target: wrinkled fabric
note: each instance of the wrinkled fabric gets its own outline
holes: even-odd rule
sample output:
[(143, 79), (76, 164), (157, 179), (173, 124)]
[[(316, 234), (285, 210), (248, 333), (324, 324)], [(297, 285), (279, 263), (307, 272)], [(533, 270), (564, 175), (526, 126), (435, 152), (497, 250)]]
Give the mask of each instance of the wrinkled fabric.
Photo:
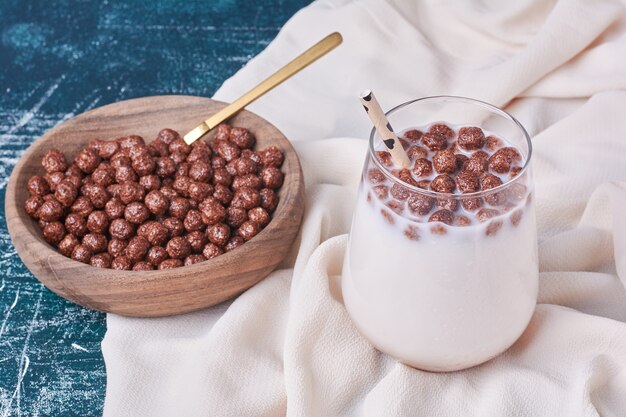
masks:
[[(575, 0), (502, 2), (494, 0), (455, 2), (427, 1), (319, 0), (295, 15), (263, 53), (253, 59), (215, 94), (216, 99), (231, 101), (328, 33), (339, 30), (344, 36), (344, 45), (248, 107), (274, 124), (293, 141), (302, 162), (306, 183), (306, 212), (297, 246), (275, 272), (234, 300), (197, 313), (158, 319), (138, 319), (107, 315), (108, 328), (102, 347), (107, 370), (105, 416), (551, 416), (626, 416), (626, 405), (626, 49), (626, 14), (624, 2)], [(540, 265), (539, 304), (525, 333), (508, 351), (483, 365), (454, 373), (429, 373), (407, 367), (379, 352), (356, 331), (341, 301), (341, 267), (370, 125), (357, 99), (359, 91), (372, 88), (385, 109), (417, 97), (442, 94), (470, 96), (505, 108), (525, 125), (533, 140)]]

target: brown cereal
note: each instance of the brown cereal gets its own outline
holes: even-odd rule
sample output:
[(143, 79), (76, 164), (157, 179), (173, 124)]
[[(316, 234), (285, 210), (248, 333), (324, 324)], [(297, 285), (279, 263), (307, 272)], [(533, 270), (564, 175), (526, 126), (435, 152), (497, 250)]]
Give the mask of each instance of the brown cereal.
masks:
[(151, 190), (145, 197), (144, 201), (145, 205), (149, 211), (153, 214), (160, 215), (165, 214), (170, 206), (167, 197), (161, 192), (157, 190)]
[(133, 265), (132, 266), (132, 262), (127, 256), (121, 255), (114, 258), (111, 264), (111, 268), (117, 270), (131, 270)]
[(436, 123), (438, 124), (434, 124), (429, 128), (428, 132), (432, 134), (437, 134), (441, 135), (447, 139), (449, 140), (453, 139), (455, 134), (453, 130), (448, 126), (446, 124), (440, 123)]
[(147, 207), (143, 204), (138, 202), (132, 202), (126, 206), (124, 213), (124, 217), (128, 222), (139, 225), (145, 222), (150, 216), (150, 212)]
[(169, 256), (174, 259), (183, 259), (191, 254), (192, 250), (191, 246), (187, 240), (183, 237), (178, 236), (173, 238), (166, 244), (166, 250)]
[(128, 244), (127, 240), (113, 238), (109, 242), (107, 247), (108, 253), (115, 257), (121, 256), (124, 252)]
[(159, 189), (161, 185), (161, 181), (159, 177), (156, 175), (152, 174), (150, 175), (146, 175), (139, 178), (139, 185), (140, 185), (147, 191), (157, 190)]
[(275, 146), (270, 146), (262, 150), (258, 151), (261, 159), (261, 164), (266, 167), (269, 166), (280, 167), (284, 160), (284, 156), (282, 152)]
[(449, 175), (445, 174), (441, 174), (436, 177), (431, 181), (430, 185), (430, 189), (437, 192), (442, 193), (453, 193), (456, 188), (455, 182)]
[(90, 261), (90, 265), (94, 267), (101, 268), (111, 268), (112, 259), (113, 259), (111, 255), (110, 254), (105, 252), (106, 253), (99, 253), (93, 256), (92, 257)]
[(86, 245), (80, 244), (75, 246), (71, 254), (72, 259), (89, 265), (92, 255), (93, 257), (93, 253)]
[(181, 259), (167, 259), (162, 262), (158, 265), (158, 269), (161, 270), (172, 269), (180, 267), (185, 265)]
[(187, 232), (191, 232), (203, 229), (205, 226), (203, 219), (203, 216), (200, 211), (195, 209), (190, 209), (184, 219), (183, 223), (184, 227)]
[(141, 236), (135, 236), (131, 239), (130, 239), (124, 253), (132, 262), (137, 262), (143, 260), (148, 251), (150, 245), (147, 239)]
[(42, 159), (41, 164), (47, 173), (57, 172), (61, 172), (65, 171), (68, 167), (64, 154), (60, 151), (55, 149), (49, 149), (44, 155)]
[(225, 245), (224, 250), (225, 252), (229, 252), (237, 248), (245, 243), (245, 241), (243, 237), (239, 235), (238, 235), (231, 237), (227, 244)]
[(85, 219), (83, 216), (73, 213), (71, 213), (66, 216), (64, 223), (67, 232), (72, 234), (78, 237), (84, 236), (88, 231), (87, 224)]
[(208, 260), (220, 255), (224, 253), (224, 250), (218, 246), (212, 243), (207, 243), (203, 249), (202, 253), (204, 257)]
[(485, 137), (483, 132), (481, 128), (477, 127), (463, 127), (459, 129), (457, 142), (460, 147), (465, 150), (476, 150), (482, 148), (485, 142)]
[(52, 197), (43, 202), (39, 207), (36, 212), (36, 218), (49, 222), (56, 221), (60, 219), (64, 213), (64, 209), (61, 203), (57, 201), (54, 197)]
[(111, 220), (123, 217), (126, 206), (118, 199), (118, 198), (114, 197), (108, 201), (105, 205), (104, 210), (109, 220)]
[(148, 262), (154, 266), (158, 266), (158, 265), (169, 257), (165, 248), (160, 246), (152, 246), (148, 251), (145, 258)]
[(438, 174), (446, 173), (450, 174), (455, 172), (457, 164), (455, 153), (450, 150), (442, 150), (440, 151), (436, 151), (433, 156), (433, 160), (432, 164)]
[(86, 223), (87, 227), (92, 233), (96, 233), (101, 234), (106, 232), (108, 228), (109, 224), (109, 219), (105, 211), (93, 211), (88, 215)]
[(50, 193), (50, 186), (44, 178), (40, 176), (32, 176), (27, 183), (27, 188), (30, 194), (33, 195), (42, 196)]
[(446, 137), (440, 134), (430, 132), (423, 135), (421, 139), (422, 143), (428, 148), (432, 151), (441, 150), (445, 150), (448, 146), (448, 141)]
[(82, 244), (89, 248), (93, 253), (98, 253), (106, 251), (108, 243), (105, 235), (98, 233), (89, 233), (84, 236), (82, 240)]
[(37, 212), (45, 200), (41, 197), (37, 195), (33, 195), (25, 200), (24, 208), (27, 214), (34, 219), (38, 219), (38, 215)]
[(183, 235), (184, 229), (184, 225), (182, 220), (175, 217), (170, 217), (163, 219), (162, 224), (168, 229), (170, 237), (179, 236)]
[(46, 224), (43, 229), (42, 232), (44, 239), (49, 243), (54, 245), (60, 242), (65, 236), (65, 229), (64, 224), (58, 221), (54, 221)]
[(74, 248), (80, 244), (80, 242), (76, 236), (72, 234), (68, 234), (58, 243), (57, 248), (61, 254), (67, 257), (71, 257), (72, 251), (73, 253)]
[(133, 271), (146, 271), (153, 270), (154, 268), (151, 264), (145, 261), (140, 261), (136, 263), (135, 263), (132, 268)]
[(134, 232), (134, 228), (132, 223), (125, 219), (114, 219), (110, 224), (109, 228), (109, 232), (111, 237), (122, 240), (127, 240), (131, 238)]

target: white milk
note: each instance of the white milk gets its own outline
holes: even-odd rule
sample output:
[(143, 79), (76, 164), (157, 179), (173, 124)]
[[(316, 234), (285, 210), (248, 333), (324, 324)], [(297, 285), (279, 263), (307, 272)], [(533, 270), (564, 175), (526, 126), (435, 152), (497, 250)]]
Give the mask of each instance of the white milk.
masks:
[[(477, 365), (506, 350), (521, 334), (527, 326), (535, 307), (538, 281), (538, 266), (534, 204), (530, 198), (522, 200), (516, 208), (492, 220), (504, 222), (495, 235), (486, 236), (487, 223), (475, 223), (465, 227), (446, 226), (447, 233), (443, 235), (430, 233), (430, 228), (441, 223), (417, 223), (393, 213), (393, 225), (379, 213), (386, 206), (374, 196), (368, 200), (369, 183), (364, 178), (355, 211), (342, 279), (343, 296), (346, 307), (357, 327), (376, 347), (407, 364), (420, 369), (434, 371), (453, 371)], [(409, 224), (420, 228), (420, 240), (409, 240), (403, 232)], [(516, 209), (522, 210), (523, 216), (517, 225), (512, 224), (510, 216)]]

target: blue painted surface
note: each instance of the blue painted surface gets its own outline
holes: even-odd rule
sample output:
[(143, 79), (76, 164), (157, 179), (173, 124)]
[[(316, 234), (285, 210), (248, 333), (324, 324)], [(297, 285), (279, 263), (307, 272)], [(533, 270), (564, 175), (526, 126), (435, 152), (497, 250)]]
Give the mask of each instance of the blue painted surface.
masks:
[(125, 2), (62, 0), (2, 0), (0, 7), (0, 416), (89, 416), (101, 414), (104, 397), (106, 378), (100, 347), (105, 330), (105, 316), (65, 301), (44, 288), (27, 270), (17, 255), (8, 236), (3, 212), (6, 183), (16, 161), (31, 142), (57, 123), (92, 108), (128, 98), (162, 94), (183, 94), (211, 96), (224, 79), (228, 78), (269, 43), (287, 19), (310, 0), (215, 0), (211, 1), (143, 0)]

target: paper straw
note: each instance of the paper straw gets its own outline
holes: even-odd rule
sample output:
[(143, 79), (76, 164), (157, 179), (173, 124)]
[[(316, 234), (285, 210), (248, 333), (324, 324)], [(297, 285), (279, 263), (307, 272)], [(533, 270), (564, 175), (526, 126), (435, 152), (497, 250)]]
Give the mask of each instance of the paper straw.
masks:
[(376, 98), (371, 90), (365, 90), (360, 96), (360, 100), (363, 106), (379, 135), (382, 139), (384, 144), (391, 154), (391, 158), (394, 165), (404, 168), (408, 168), (411, 163), (402, 145), (386, 117)]

